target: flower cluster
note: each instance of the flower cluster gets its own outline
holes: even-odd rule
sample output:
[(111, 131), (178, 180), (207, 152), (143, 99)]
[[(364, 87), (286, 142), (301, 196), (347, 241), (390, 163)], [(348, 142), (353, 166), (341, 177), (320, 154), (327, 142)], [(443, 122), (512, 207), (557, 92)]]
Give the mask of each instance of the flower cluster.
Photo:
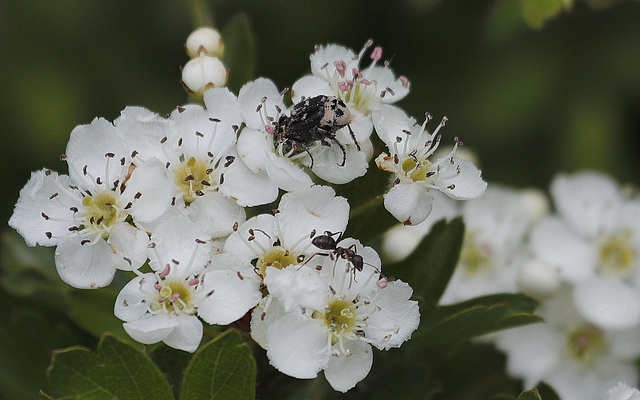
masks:
[[(187, 104), (162, 117), (142, 107), (127, 107), (113, 123), (99, 118), (72, 131), (63, 159), (68, 165), (68, 175), (45, 169), (35, 172), (22, 190), (9, 224), (21, 234), (28, 245), (55, 246), (55, 263), (61, 280), (76, 288), (100, 288), (111, 284), (117, 270), (128, 271), (133, 278), (121, 289), (114, 306), (115, 316), (122, 320), (126, 333), (142, 344), (162, 343), (192, 353), (200, 346), (205, 324), (227, 325), (249, 314), (252, 338), (265, 349), (272, 365), (285, 374), (304, 379), (316, 377), (321, 370), (334, 389), (346, 392), (367, 376), (372, 364), (372, 346), (382, 351), (402, 345), (419, 325), (420, 314), (410, 286), (401, 280), (389, 281), (382, 273), (382, 264), (375, 250), (346, 236), (350, 205), (331, 188), (317, 183), (345, 184), (365, 174), (374, 152), (371, 137), (374, 128), (391, 155), (381, 154), (375, 164), (392, 173), (391, 188), (385, 196), (384, 206), (404, 224), (417, 224), (432, 212), (431, 188), (458, 200), (480, 196), (487, 187), (476, 167), (453, 154), (460, 143), (456, 138), (452, 151), (433, 162), (428, 159), (440, 144), (439, 128), (432, 134), (391, 104), (408, 95), (409, 80), (395, 77), (378, 46), (371, 51), (369, 66), (361, 65), (372, 41), (357, 54), (339, 45), (319, 46), (311, 56), (311, 74), (292, 84), (292, 106), (286, 106), (285, 93), (264, 77), (245, 84), (236, 95), (224, 87), (227, 72), (218, 59), (224, 48), (217, 30), (197, 30), (186, 43), (191, 60), (183, 70), (183, 84), (203, 105)], [(279, 201), (274, 213), (260, 213), (256, 207)]]
[(552, 180), (550, 191), (554, 212), (549, 212), (548, 200), (540, 193), (532, 190), (519, 190), (491, 186), (482, 198), (466, 202), (458, 208), (443, 196), (436, 198), (440, 212), (434, 213), (423, 223), (414, 227), (395, 227), (386, 234), (383, 250), (393, 259), (405, 257), (429, 229), (435, 219), (462, 215), (467, 226), (459, 263), (440, 302), (448, 304), (478, 296), (503, 292), (524, 292), (540, 300), (539, 314), (545, 323), (504, 331), (491, 336), (497, 347), (507, 354), (507, 369), (510, 374), (523, 379), (525, 387), (532, 387), (541, 381), (551, 384), (564, 399), (599, 399), (605, 397), (605, 390), (620, 381), (635, 383), (639, 376), (634, 361), (640, 354), (640, 311), (638, 278), (640, 273), (640, 200), (627, 194), (614, 180), (600, 173), (583, 172), (572, 174), (559, 174)]

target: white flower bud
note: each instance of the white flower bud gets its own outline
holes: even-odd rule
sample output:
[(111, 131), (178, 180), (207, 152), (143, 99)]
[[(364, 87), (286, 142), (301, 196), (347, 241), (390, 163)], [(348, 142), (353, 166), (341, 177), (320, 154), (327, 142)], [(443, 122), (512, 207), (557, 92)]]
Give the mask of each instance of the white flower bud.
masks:
[(550, 206), (548, 198), (541, 190), (532, 188), (530, 189), (526, 189), (521, 192), (521, 197), (524, 208), (528, 213), (532, 221), (535, 222), (539, 221), (549, 213)]
[(201, 97), (205, 90), (215, 87), (221, 87), (226, 84), (228, 76), (228, 71), (222, 62), (218, 58), (204, 55), (192, 59), (185, 65), (182, 71), (182, 83), (186, 91), (192, 96), (197, 97)]
[(186, 52), (191, 59), (198, 57), (201, 53), (213, 57), (221, 57), (224, 52), (224, 43), (220, 34), (216, 29), (205, 27), (201, 27), (192, 32), (188, 37), (185, 46)]

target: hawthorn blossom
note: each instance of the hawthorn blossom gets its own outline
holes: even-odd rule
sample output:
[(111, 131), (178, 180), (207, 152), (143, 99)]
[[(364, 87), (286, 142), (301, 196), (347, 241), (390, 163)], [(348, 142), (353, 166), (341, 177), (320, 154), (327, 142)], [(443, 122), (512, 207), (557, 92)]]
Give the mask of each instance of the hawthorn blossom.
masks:
[(640, 400), (640, 392), (638, 389), (629, 387), (629, 386), (621, 382), (620, 381), (617, 385), (611, 388), (607, 392), (607, 400)]
[(232, 254), (247, 262), (255, 261), (256, 272), (261, 276), (265, 276), (267, 267), (283, 268), (287, 266), (300, 264), (320, 250), (311, 243), (314, 235), (326, 232), (337, 233), (345, 232), (348, 220), (349, 206), (345, 198), (335, 196), (334, 190), (325, 186), (314, 186), (309, 188), (299, 189), (283, 195), (275, 215), (263, 214), (251, 218), (237, 228), (225, 241), (223, 253)]
[(283, 269), (268, 267), (265, 282), (274, 301), (267, 305), (261, 304), (254, 309), (252, 319), (252, 335), (260, 345), (267, 349), (267, 355), (271, 364), (285, 374), (302, 379), (313, 379), (321, 370), (334, 390), (346, 392), (367, 376), (373, 363), (372, 346), (382, 350), (398, 347), (409, 338), (418, 325), (420, 316), (417, 302), (410, 300), (412, 289), (405, 283), (399, 280), (390, 282), (380, 276), (380, 260), (375, 251), (352, 239), (344, 239), (337, 244), (341, 247), (351, 249), (364, 260), (360, 271), (351, 259), (326, 255), (316, 256), (312, 264), (316, 267), (290, 265)]
[(71, 133), (66, 153), (62, 158), (69, 166), (69, 175), (61, 175), (48, 169), (35, 172), (22, 190), (9, 224), (23, 236), (28, 245), (57, 246), (55, 254), (56, 267), (61, 279), (73, 287), (82, 288), (94, 288), (109, 285), (117, 269), (136, 270), (146, 261), (148, 234), (135, 225), (151, 222), (162, 215), (169, 206), (172, 194), (169, 177), (162, 162), (152, 156), (144, 162), (132, 160), (126, 138), (144, 131), (158, 129), (156, 122), (136, 119), (138, 113), (151, 113), (142, 109), (127, 108), (113, 124), (103, 119), (97, 118), (89, 124), (76, 127)]
[(194, 353), (202, 338), (203, 326), (198, 317), (210, 324), (226, 325), (240, 318), (261, 299), (259, 288), (260, 280), (255, 278), (250, 264), (237, 264), (230, 268), (212, 269), (210, 257), (212, 243), (208, 239), (208, 232), (199, 225), (191, 222), (185, 216), (175, 216), (161, 223), (152, 235), (149, 250), (150, 265), (155, 272), (142, 274), (126, 284), (116, 299), (114, 314), (122, 320), (125, 331), (135, 340), (146, 345), (161, 341), (174, 348)]
[(583, 172), (570, 175), (561, 173), (552, 181), (550, 192), (558, 213), (541, 221), (531, 233), (531, 250), (536, 259), (556, 269), (563, 281), (575, 286), (574, 294), (577, 307), (586, 319), (595, 324), (614, 329), (630, 328), (640, 324), (640, 231), (640, 202), (625, 197), (617, 183), (605, 175), (593, 172)]
[(243, 207), (269, 203), (277, 197), (277, 188), (271, 187), (268, 181), (257, 176), (247, 169), (237, 158), (234, 147), (236, 140), (236, 132), (241, 122), (236, 97), (227, 88), (216, 88), (205, 91), (204, 98), (206, 108), (193, 104), (180, 107), (173, 112), (168, 119), (164, 130), (149, 130), (131, 139), (135, 160), (144, 160), (151, 157), (156, 157), (164, 163), (172, 180), (171, 186), (175, 194), (172, 204), (180, 210), (170, 210), (169, 214), (182, 213), (188, 214), (191, 219), (206, 226), (212, 238), (226, 237), (231, 233), (236, 222), (241, 223), (246, 219)]
[(577, 310), (569, 287), (559, 291), (556, 295), (542, 302), (537, 314), (544, 318), (545, 323), (511, 329), (495, 334), (497, 347), (507, 354), (507, 371), (513, 376), (524, 379), (524, 387), (534, 387), (538, 382), (543, 381), (551, 385), (563, 400), (599, 400), (605, 398), (606, 390), (620, 381), (637, 382), (638, 372), (633, 362), (640, 354), (640, 333), (639, 329), (613, 330), (596, 325), (583, 318)]
[(283, 95), (270, 80), (260, 78), (246, 84), (241, 88), (238, 98), (245, 127), (238, 138), (237, 150), (242, 160), (252, 172), (261, 176), (267, 176), (275, 187), (288, 191), (313, 185), (312, 179), (301, 166), (306, 166), (317, 176), (331, 183), (343, 184), (363, 175), (367, 168), (366, 156), (353, 142), (346, 127), (336, 133), (336, 139), (346, 151), (344, 155), (339, 145), (332, 140), (327, 140), (328, 146), (324, 145), (319, 141), (310, 141), (305, 151), (288, 150), (282, 143), (275, 143), (274, 134), (279, 127), (281, 117), (287, 117), (289, 111), (283, 102)]
[(404, 225), (414, 225), (423, 222), (431, 212), (433, 200), (430, 191), (435, 189), (456, 200), (466, 200), (478, 197), (486, 191), (487, 183), (481, 179), (481, 173), (472, 162), (456, 157), (455, 152), (461, 142), (456, 138), (453, 148), (444, 156), (434, 161), (428, 159), (437, 150), (441, 137), (438, 133), (446, 121), (446, 117), (432, 134), (427, 132), (426, 125), (431, 118), (428, 114), (423, 124), (419, 125), (401, 109), (390, 105), (382, 105), (373, 111), (373, 122), (377, 133), (389, 150), (390, 154), (382, 153), (376, 158), (376, 163), (379, 168), (392, 174), (393, 187), (384, 195), (384, 204), (386, 209)]

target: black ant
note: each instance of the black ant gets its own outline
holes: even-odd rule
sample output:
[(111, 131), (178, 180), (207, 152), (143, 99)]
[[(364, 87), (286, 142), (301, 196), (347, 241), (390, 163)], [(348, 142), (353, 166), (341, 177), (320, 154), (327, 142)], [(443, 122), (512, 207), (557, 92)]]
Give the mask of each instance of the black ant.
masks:
[[(365, 264), (369, 265), (374, 268), (376, 272), (380, 273), (378, 269), (369, 263), (365, 263), (362, 256), (356, 253), (356, 245), (355, 243), (347, 247), (339, 247), (338, 244), (342, 238), (342, 232), (337, 232), (333, 233), (329, 231), (325, 231), (325, 234), (314, 237), (311, 242), (315, 246), (322, 250), (329, 250), (332, 252), (326, 253), (315, 253), (310, 258), (305, 261), (305, 264), (309, 262), (315, 255), (328, 256), (334, 261), (340, 258), (346, 260), (353, 268), (348, 267), (348, 271), (352, 272), (354, 282), (356, 273), (363, 270)], [(337, 240), (333, 237), (338, 235)], [(316, 232), (312, 232), (313, 235)]]

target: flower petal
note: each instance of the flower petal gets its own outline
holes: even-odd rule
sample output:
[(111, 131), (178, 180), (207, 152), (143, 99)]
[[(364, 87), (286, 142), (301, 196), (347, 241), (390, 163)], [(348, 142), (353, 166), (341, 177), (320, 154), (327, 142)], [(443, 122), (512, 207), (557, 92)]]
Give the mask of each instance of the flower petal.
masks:
[(243, 223), (246, 219), (245, 210), (234, 201), (226, 197), (221, 192), (208, 192), (203, 196), (197, 198), (188, 208), (188, 214), (191, 221), (200, 225), (208, 234), (212, 238), (226, 237), (232, 233), (234, 225)]
[(76, 235), (72, 236), (64, 239), (58, 244), (55, 255), (56, 268), (61, 279), (65, 282), (74, 287), (83, 289), (103, 287), (108, 285), (112, 280), (115, 274), (116, 269), (112, 263), (111, 255), (114, 253), (105, 240), (100, 239), (94, 244), (88, 243), (81, 245), (81, 239)]
[(384, 206), (396, 219), (406, 225), (416, 225), (424, 221), (430, 214), (432, 207), (433, 199), (427, 190), (416, 184), (399, 184), (390, 189), (384, 196)]
[(621, 282), (607, 279), (599, 279), (595, 278), (588, 281), (576, 285), (574, 289), (574, 299), (577, 310), (588, 320), (592, 323), (604, 329), (627, 329), (636, 326), (640, 323), (640, 296), (637, 291)]
[(201, 321), (195, 316), (180, 314), (175, 318), (177, 323), (174, 329), (169, 332), (162, 340), (166, 344), (170, 347), (189, 352), (194, 352), (197, 350), (203, 335), (203, 326)]
[(261, 300), (262, 295), (259, 289), (260, 283), (259, 279), (251, 279), (251, 276), (244, 277), (236, 271), (213, 270), (206, 273), (200, 278), (204, 283), (203, 292), (207, 294), (206, 298), (202, 299), (198, 306), (198, 315), (209, 324), (226, 325), (239, 319)]
[(138, 342), (145, 344), (152, 344), (160, 341), (167, 337), (178, 325), (181, 322), (176, 318), (167, 314), (160, 313), (160, 314), (153, 315), (149, 314), (149, 316), (145, 318), (123, 323), (123, 327), (127, 334)]
[[(342, 354), (338, 356), (332, 356), (329, 360), (328, 367), (323, 371), (327, 380), (334, 389), (341, 392), (346, 392), (352, 388), (367, 376), (373, 364), (373, 354), (370, 344), (360, 341), (350, 341), (344, 344), (345, 349), (349, 349), (352, 353), (348, 355)], [(341, 350), (337, 344), (332, 347), (338, 352)]]
[(118, 318), (126, 322), (137, 320), (141, 318), (147, 313), (149, 306), (148, 293), (155, 293), (154, 285), (156, 282), (156, 277), (151, 273), (146, 273), (133, 279), (126, 284), (119, 293), (116, 299), (114, 309), (114, 315)]
[(149, 237), (146, 232), (131, 225), (128, 223), (124, 222), (118, 224), (111, 229), (109, 237), (107, 241), (111, 247), (113, 252), (111, 258), (114, 266), (119, 269), (124, 270), (135, 270), (139, 268), (146, 262), (148, 249)]

